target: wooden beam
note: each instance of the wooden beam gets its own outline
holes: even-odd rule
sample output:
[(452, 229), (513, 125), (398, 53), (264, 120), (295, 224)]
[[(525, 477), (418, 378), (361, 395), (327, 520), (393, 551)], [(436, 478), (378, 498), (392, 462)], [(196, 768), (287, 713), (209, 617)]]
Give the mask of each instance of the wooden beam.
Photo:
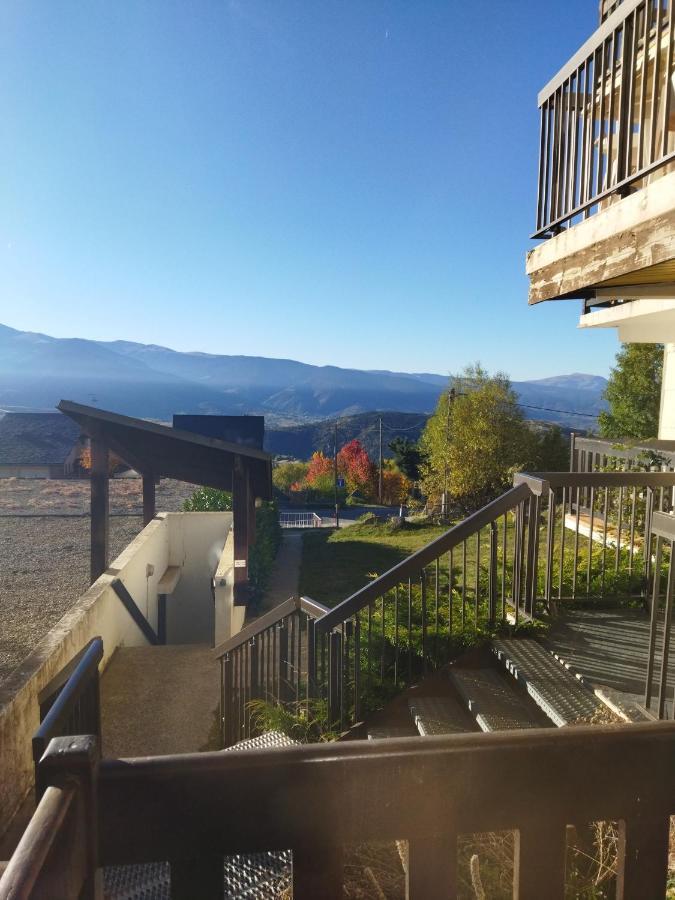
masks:
[(97, 438), (91, 437), (90, 510), (91, 545), (90, 554), (90, 580), (92, 584), (107, 568), (109, 559), (109, 454), (107, 445)]
[(143, 522), (145, 527), (155, 517), (156, 511), (156, 503), (155, 478), (153, 474), (144, 473), (142, 477), (143, 511)]
[(234, 598), (235, 602), (241, 599), (244, 587), (248, 581), (249, 533), (249, 473), (242, 456), (236, 455), (234, 462), (232, 497), (233, 513), (234, 549)]
[(540, 245), (528, 254), (526, 268), (530, 281), (529, 300), (530, 304), (552, 299), (588, 296), (611, 280), (621, 278), (632, 285), (653, 280), (655, 284), (672, 282), (673, 276), (669, 263), (675, 260), (675, 207), (672, 200), (675, 189), (675, 173), (671, 173), (568, 229)]

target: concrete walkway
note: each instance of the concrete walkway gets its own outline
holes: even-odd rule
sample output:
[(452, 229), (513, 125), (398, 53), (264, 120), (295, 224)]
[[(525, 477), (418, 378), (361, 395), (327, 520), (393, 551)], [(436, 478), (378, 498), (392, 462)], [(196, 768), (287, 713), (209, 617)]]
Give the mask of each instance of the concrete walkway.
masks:
[(127, 757), (195, 752), (204, 748), (214, 727), (219, 702), (220, 680), (218, 663), (213, 657), (211, 648), (204, 645), (168, 645), (158, 646), (119, 648), (104, 673), (101, 683), (103, 754), (106, 758)]
[(288, 530), (283, 533), (280, 547), (272, 569), (269, 585), (260, 612), (265, 612), (275, 607), (290, 597), (297, 596), (302, 552), (302, 531), (294, 531)]

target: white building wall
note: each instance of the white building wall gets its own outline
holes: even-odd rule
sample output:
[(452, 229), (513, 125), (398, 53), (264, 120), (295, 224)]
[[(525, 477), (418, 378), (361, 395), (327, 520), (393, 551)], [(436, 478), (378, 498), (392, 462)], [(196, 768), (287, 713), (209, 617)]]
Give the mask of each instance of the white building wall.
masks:
[(33, 777), (31, 738), (39, 723), (38, 695), (63, 667), (95, 636), (102, 636), (104, 648), (103, 670), (118, 646), (141, 646), (147, 643), (110, 584), (118, 576), (155, 631), (157, 627), (157, 583), (169, 565), (181, 566), (181, 577), (174, 594), (168, 598), (167, 637), (170, 642), (189, 642), (195, 640), (214, 645), (214, 619), (211, 577), (215, 574), (232, 522), (232, 513), (160, 513), (125, 549), (87, 591), (73, 602), (73, 606), (39, 643), (35, 649), (0, 687), (0, 836), (32, 787)]

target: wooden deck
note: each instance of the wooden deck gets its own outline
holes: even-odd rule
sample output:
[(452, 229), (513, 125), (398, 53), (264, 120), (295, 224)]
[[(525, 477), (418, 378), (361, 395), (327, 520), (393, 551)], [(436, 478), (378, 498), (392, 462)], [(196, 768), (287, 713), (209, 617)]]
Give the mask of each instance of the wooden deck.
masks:
[[(626, 701), (644, 702), (645, 681), (647, 666), (649, 635), (649, 616), (645, 611), (636, 609), (586, 609), (569, 611), (553, 625), (546, 642), (573, 670), (596, 688), (607, 688), (625, 696)], [(657, 636), (654, 682), (658, 680), (660, 671), (663, 628), (660, 624)], [(669, 700), (675, 685), (675, 675), (671, 667), (668, 678)], [(671, 634), (671, 646), (675, 646), (675, 625)], [(654, 683), (652, 692), (658, 693), (658, 685)]]

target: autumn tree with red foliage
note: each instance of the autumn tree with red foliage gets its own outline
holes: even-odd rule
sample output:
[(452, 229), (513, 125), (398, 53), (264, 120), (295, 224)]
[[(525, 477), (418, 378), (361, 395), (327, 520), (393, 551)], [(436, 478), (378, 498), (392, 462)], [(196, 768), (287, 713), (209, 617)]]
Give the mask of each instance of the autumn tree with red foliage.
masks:
[(367, 499), (371, 498), (375, 493), (375, 485), (377, 469), (360, 441), (354, 439), (348, 443), (339, 451), (337, 461), (339, 475), (345, 479), (346, 486), (349, 494), (357, 493)]

